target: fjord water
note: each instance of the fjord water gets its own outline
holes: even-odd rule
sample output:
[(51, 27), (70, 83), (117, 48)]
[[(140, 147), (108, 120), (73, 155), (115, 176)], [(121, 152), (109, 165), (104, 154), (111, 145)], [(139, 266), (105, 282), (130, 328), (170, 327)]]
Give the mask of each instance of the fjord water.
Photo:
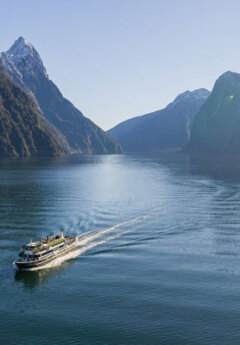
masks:
[[(240, 330), (240, 179), (238, 162), (234, 167), (222, 162), (205, 164), (180, 155), (156, 155), (74, 156), (50, 160), (4, 161), (0, 163), (0, 345), (50, 344), (125, 345), (178, 344), (239, 344)], [(80, 235), (80, 247), (77, 255), (69, 261), (41, 271), (16, 273), (12, 269), (11, 265), (20, 247), (30, 240), (37, 240), (51, 233), (56, 234), (61, 228), (66, 234)]]

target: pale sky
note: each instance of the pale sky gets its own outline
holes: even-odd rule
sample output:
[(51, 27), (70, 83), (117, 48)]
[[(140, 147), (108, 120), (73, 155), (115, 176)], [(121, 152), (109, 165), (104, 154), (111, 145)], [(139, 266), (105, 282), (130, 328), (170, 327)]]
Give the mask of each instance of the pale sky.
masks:
[(1, 7), (0, 24), (1, 39), (0, 44), (0, 51), (6, 51), (18, 37), (22, 36), (33, 44), (40, 54), (50, 77), (60, 89), (64, 96), (68, 99), (88, 117), (105, 130), (128, 118), (163, 108), (180, 93), (188, 89), (192, 90), (203, 87), (211, 89), (217, 77), (227, 70), (240, 72), (240, 0), (62, 0), (0, 0)]

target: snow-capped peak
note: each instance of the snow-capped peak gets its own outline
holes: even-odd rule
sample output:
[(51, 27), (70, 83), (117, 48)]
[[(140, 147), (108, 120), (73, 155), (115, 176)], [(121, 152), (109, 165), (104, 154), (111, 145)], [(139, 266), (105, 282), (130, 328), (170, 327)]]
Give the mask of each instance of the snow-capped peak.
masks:
[(32, 44), (27, 41), (27, 40), (20, 36), (6, 53), (2, 54), (2, 57), (8, 65), (14, 65), (14, 69), (15, 69), (21, 74), (27, 76), (31, 74), (38, 73), (43, 73), (47, 77), (48, 77), (47, 73), (40, 56)]
[(182, 93), (176, 97), (173, 103), (177, 103), (177, 102), (186, 100), (191, 98), (197, 101), (200, 100), (204, 99), (208, 97), (210, 93), (207, 89), (201, 88), (202, 89), (193, 90), (195, 91), (190, 91), (188, 90)]
[(20, 36), (14, 43), (11, 47), (7, 52), (9, 54), (16, 56), (23, 56), (21, 57), (28, 55), (28, 54), (33, 55), (33, 53), (34, 47), (26, 40), (22, 37)]

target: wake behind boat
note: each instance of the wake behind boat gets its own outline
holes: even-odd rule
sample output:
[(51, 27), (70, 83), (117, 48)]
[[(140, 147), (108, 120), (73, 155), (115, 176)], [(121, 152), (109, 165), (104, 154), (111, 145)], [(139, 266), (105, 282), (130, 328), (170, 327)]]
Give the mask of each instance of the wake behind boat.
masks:
[(42, 241), (34, 242), (31, 241), (30, 243), (22, 247), (17, 259), (13, 264), (14, 268), (21, 270), (28, 270), (36, 268), (40, 268), (55, 259), (66, 254), (74, 249), (78, 246), (78, 236), (68, 236), (64, 237), (63, 233), (59, 231), (58, 235), (44, 238)]

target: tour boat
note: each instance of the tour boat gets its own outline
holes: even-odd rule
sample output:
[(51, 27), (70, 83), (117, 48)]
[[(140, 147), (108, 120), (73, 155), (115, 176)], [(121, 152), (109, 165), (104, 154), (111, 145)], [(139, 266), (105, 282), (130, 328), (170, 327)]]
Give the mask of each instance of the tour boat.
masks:
[(78, 245), (78, 236), (64, 236), (62, 232), (59, 232), (58, 235), (54, 236), (47, 237), (40, 241), (36, 242), (32, 242), (32, 241), (28, 244), (23, 246), (20, 251), (17, 259), (14, 261), (13, 266), (19, 270), (30, 270), (36, 268), (40, 268), (51, 262), (53, 260), (75, 249)]

